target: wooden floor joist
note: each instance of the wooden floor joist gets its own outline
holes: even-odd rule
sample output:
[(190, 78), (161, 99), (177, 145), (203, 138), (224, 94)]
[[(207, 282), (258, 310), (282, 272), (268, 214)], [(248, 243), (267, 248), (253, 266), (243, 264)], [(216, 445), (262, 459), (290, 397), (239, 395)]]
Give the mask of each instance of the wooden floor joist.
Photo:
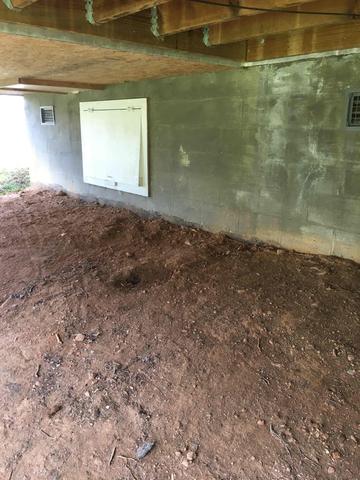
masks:
[(88, 3), (88, 14), (87, 16), (91, 23), (98, 24), (105, 23), (125, 16), (134, 14), (146, 9), (166, 3), (170, 0), (123, 0), (120, 2), (115, 2), (112, 0), (93, 0)]
[[(319, 0), (306, 5), (301, 6), (291, 9), (295, 13), (283, 13), (273, 12), (250, 17), (238, 18), (231, 21), (210, 26), (206, 34), (207, 41), (209, 45), (221, 45), (259, 37), (266, 37), (272, 35), (326, 25), (331, 24), (341, 24), (347, 21), (357, 21), (352, 18), (354, 4), (354, 0)], [(323, 15), (317, 14), (317, 12), (333, 12), (334, 15), (323, 14)], [(303, 11), (308, 12), (315, 12), (315, 14), (302, 14)], [(348, 14), (348, 17), (344, 16), (336, 15), (337, 13), (344, 14)], [(358, 19), (357, 26), (360, 27)]]
[(344, 23), (346, 24), (324, 26), (303, 31), (288, 32), (283, 34), (271, 36), (259, 39), (254, 39), (247, 41), (247, 62), (256, 62), (282, 58), (287, 57), (308, 55), (323, 52), (341, 52), (341, 50), (354, 49), (360, 48), (360, 33), (359, 22), (353, 23)]
[[(237, 9), (225, 6), (208, 5), (191, 0), (170, 0), (172, 1), (158, 7), (160, 21), (159, 30), (162, 35), (170, 35), (176, 33), (199, 28), (213, 24), (229, 21), (240, 16), (257, 16), (262, 13), (256, 10)], [(293, 7), (296, 5), (306, 4), (314, 0), (243, 0), (240, 4), (244, 7), (267, 8), (282, 8)], [(222, 0), (218, 3), (230, 3), (225, 0)]]

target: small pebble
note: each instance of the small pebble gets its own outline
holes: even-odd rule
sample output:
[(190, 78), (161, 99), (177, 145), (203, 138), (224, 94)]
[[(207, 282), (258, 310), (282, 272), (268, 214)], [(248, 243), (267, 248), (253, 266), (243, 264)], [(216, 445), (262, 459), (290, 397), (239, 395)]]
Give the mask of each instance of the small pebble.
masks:
[(76, 334), (74, 338), (74, 341), (79, 342), (83, 342), (85, 339), (85, 335), (80, 333), (78, 334)]
[(186, 457), (189, 462), (193, 462), (195, 460), (196, 456), (195, 452), (191, 451), (189, 451), (188, 453), (187, 451)]
[(153, 442), (145, 442), (140, 446), (139, 446), (136, 452), (136, 457), (137, 459), (141, 459), (148, 455), (155, 445), (155, 443)]
[(335, 461), (340, 459), (341, 457), (341, 456), (340, 452), (336, 451), (335, 451), (333, 452), (332, 452), (331, 456), (334, 461), (335, 459)]

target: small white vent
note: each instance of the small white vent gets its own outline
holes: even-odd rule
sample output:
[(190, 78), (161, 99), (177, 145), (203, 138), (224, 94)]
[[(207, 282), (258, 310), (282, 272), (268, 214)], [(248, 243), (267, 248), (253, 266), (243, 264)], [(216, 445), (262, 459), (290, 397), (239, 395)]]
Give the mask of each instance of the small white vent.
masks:
[(54, 106), (41, 106), (40, 109), (40, 115), (41, 125), (55, 125), (55, 117)]

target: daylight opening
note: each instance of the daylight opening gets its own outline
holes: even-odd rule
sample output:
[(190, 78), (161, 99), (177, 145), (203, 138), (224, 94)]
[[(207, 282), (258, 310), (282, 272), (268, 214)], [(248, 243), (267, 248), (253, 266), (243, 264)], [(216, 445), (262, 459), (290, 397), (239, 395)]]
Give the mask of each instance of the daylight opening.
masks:
[(22, 190), (30, 185), (30, 167), (33, 157), (32, 150), (26, 122), (25, 111), (25, 101), (23, 96), (10, 96), (4, 95), (0, 97), (0, 142), (1, 146), (0, 165), (0, 195), (12, 193)]

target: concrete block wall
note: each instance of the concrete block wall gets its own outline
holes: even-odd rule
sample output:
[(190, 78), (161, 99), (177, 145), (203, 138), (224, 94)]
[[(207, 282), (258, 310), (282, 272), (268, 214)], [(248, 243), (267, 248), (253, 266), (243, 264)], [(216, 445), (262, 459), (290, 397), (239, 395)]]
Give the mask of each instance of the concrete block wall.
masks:
[[(166, 217), (184, 220), (214, 231), (225, 231), (240, 237), (259, 240), (299, 251), (336, 255), (360, 261), (360, 131), (346, 128), (347, 96), (350, 91), (360, 91), (358, 56), (351, 55), (248, 68), (213, 74), (196, 75), (123, 84), (105, 90), (77, 95), (28, 95), (26, 104), (29, 130), (37, 159), (32, 180), (43, 184), (60, 185), (69, 192), (162, 214)], [(82, 168), (79, 114), (79, 101), (131, 98), (147, 97), (149, 109), (150, 180), (151, 196), (146, 198), (84, 184), (82, 180)], [(54, 103), (56, 110), (56, 127), (39, 126), (39, 107)]]

